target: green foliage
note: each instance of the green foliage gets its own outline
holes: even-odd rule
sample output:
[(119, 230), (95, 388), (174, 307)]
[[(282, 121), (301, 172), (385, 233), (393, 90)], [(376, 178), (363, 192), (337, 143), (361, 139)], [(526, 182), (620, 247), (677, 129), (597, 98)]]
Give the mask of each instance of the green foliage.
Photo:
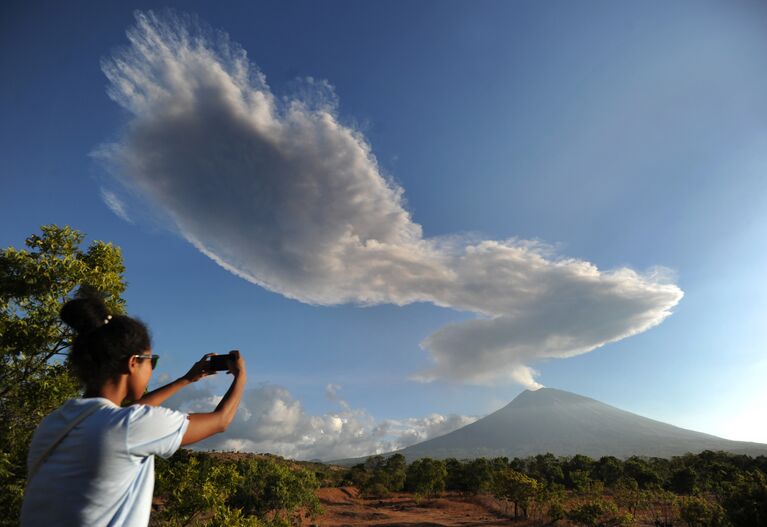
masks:
[(286, 522), (291, 518), (295, 519), (303, 511), (313, 517), (321, 513), (321, 508), (315, 493), (319, 485), (313, 472), (268, 458), (264, 459), (249, 458), (237, 462), (236, 468), (243, 478), (243, 484), (238, 487), (231, 500), (232, 505), (261, 518), (274, 517)]
[(494, 471), (492, 464), (483, 458), (478, 458), (470, 461), (464, 465), (462, 491), (467, 493), (474, 494), (484, 490), (488, 490), (491, 486)]
[(428, 496), (434, 496), (438, 495), (445, 490), (445, 484), (447, 473), (446, 465), (441, 461), (428, 458), (421, 458), (410, 464), (406, 473), (405, 490)]
[[(617, 506), (619, 511), (610, 522), (614, 525), (635, 525), (639, 518), (650, 517), (661, 525), (677, 522), (683, 509), (692, 523), (696, 514), (706, 516), (711, 526), (724, 527), (730, 517), (733, 525), (763, 525), (764, 505), (767, 501), (763, 471), (767, 466), (767, 456), (753, 457), (708, 451), (697, 455), (690, 454), (669, 459), (632, 457), (625, 461), (612, 456), (605, 456), (596, 461), (584, 456), (558, 458), (550, 454), (510, 460), (503, 458), (462, 461), (451, 458), (444, 461), (446, 489), (466, 493), (492, 492), (507, 505), (514, 504), (517, 515), (546, 515), (551, 523), (565, 518), (566, 503), (586, 499), (585, 503)], [(345, 480), (359, 486), (367, 496), (385, 496), (383, 483), (387, 482), (384, 457), (378, 456), (352, 468), (346, 474)], [(405, 488), (422, 496), (428, 494), (428, 477), (420, 460), (406, 469), (410, 479)], [(522, 477), (536, 481), (537, 489), (514, 494), (515, 484), (524, 489)], [(709, 507), (702, 512), (694, 508), (700, 506), (699, 501), (678, 497), (700, 493)], [(415, 483), (418, 472), (421, 479), (417, 489)], [(613, 500), (604, 500), (605, 496), (611, 496)]]
[(407, 463), (405, 457), (401, 454), (394, 454), (388, 458), (384, 466), (384, 472), (386, 476), (386, 480), (384, 483), (388, 489), (393, 492), (398, 492), (404, 489), (406, 478)]
[(636, 524), (636, 519), (634, 515), (628, 512), (618, 512), (615, 517), (614, 524), (620, 527), (628, 527), (632, 526)]
[(576, 524), (588, 527), (597, 527), (615, 523), (616, 516), (618, 515), (618, 509), (614, 502), (601, 498), (596, 498), (580, 504), (567, 511), (566, 515), (567, 519)]
[(494, 472), (503, 469), (497, 467), (495, 463), (484, 458), (479, 458), (463, 463), (452, 458), (444, 461), (447, 470), (446, 485), (446, 489), (469, 494), (476, 494), (480, 492), (490, 490), (492, 486), (493, 476)]
[(102, 294), (108, 307), (115, 313), (123, 313), (125, 302), (120, 296), (126, 287), (123, 277), (124, 268), (120, 249), (108, 243), (93, 241), (86, 250), (80, 248), (85, 235), (71, 228), (50, 225), (41, 227), (41, 233), (28, 237), (25, 242), (27, 249), (4, 248), (0, 250), (0, 421), (3, 425), (0, 429), (0, 509), (9, 512), (0, 518), (0, 525), (17, 525), (26, 476), (26, 455), (32, 434), (42, 418), (62, 404), (67, 399), (78, 396), (78, 385), (62, 359), (74, 336), (59, 319), (59, 310), (79, 286), (86, 286)]
[(564, 519), (566, 516), (566, 511), (562, 503), (558, 502), (552, 502), (549, 506), (548, 510), (548, 514), (551, 524), (555, 523), (560, 520)]
[(446, 469), (446, 490), (463, 492), (464, 484), (464, 476), (463, 463), (454, 458), (449, 458), (444, 461)]
[(495, 474), (494, 485), (494, 493), (497, 498), (511, 502), (514, 506), (514, 518), (518, 517), (520, 509), (524, 517), (528, 518), (528, 507), (530, 503), (540, 491), (541, 487), (538, 481), (526, 475), (511, 468), (508, 468)]
[(767, 527), (767, 478), (764, 473), (758, 470), (752, 470), (737, 475), (733, 484), (728, 488), (722, 504), (730, 521), (736, 526)]
[(387, 458), (379, 455), (369, 457), (365, 463), (353, 466), (347, 473), (344, 480), (360, 489), (364, 496), (382, 498), (392, 492), (400, 492), (405, 486), (407, 464), (403, 454), (395, 454)]
[(390, 493), (388, 488), (384, 484), (380, 483), (373, 483), (368, 485), (362, 489), (362, 495), (366, 498), (380, 499), (388, 497)]
[(158, 462), (156, 480), (156, 494), (163, 502), (163, 507), (152, 516), (152, 526), (173, 527), (183, 525), (206, 526), (220, 525), (251, 526), (276, 526), (300, 524), (304, 516), (315, 517), (322, 512), (315, 492), (318, 486), (314, 472), (269, 458), (250, 458), (234, 461), (218, 459), (209, 454), (181, 450), (169, 460)]
[(746, 456), (738, 455), (722, 452), (705, 451), (697, 455), (688, 455), (674, 460), (677, 468), (689, 467), (696, 472), (696, 487), (701, 491), (710, 492), (721, 497), (735, 480), (738, 474), (753, 468), (758, 468), (754, 461)]
[(659, 489), (649, 491), (643, 491), (643, 503), (645, 507), (651, 515), (656, 525), (672, 525), (678, 517), (679, 505), (679, 500), (677, 496), (671, 492)]
[(696, 472), (692, 467), (686, 466), (674, 471), (671, 476), (669, 484), (669, 488), (674, 492), (681, 495), (690, 495), (694, 493), (697, 487), (697, 481), (698, 477)]
[[(152, 524), (157, 526), (172, 527), (187, 525), (211, 525), (215, 518), (237, 518), (238, 516), (228, 504), (228, 498), (245, 482), (232, 463), (213, 464), (207, 459), (183, 451), (165, 463), (158, 463), (156, 474), (156, 494), (163, 498), (164, 506), (159, 513), (153, 515)], [(214, 511), (214, 519), (210, 518), (210, 511)]]
[(620, 460), (613, 456), (604, 456), (599, 460), (594, 468), (595, 477), (608, 486), (612, 486), (616, 484), (619, 479), (623, 476), (623, 464)]
[(529, 468), (530, 474), (540, 481), (544, 481), (550, 484), (555, 483), (560, 484), (564, 483), (564, 474), (561, 461), (551, 453), (543, 455), (536, 455), (529, 464)]
[(657, 488), (660, 484), (662, 480), (658, 474), (647, 460), (635, 456), (628, 459), (624, 464), (624, 474), (629, 477), (633, 478), (638, 484), (641, 489), (648, 489)]
[(702, 496), (690, 496), (682, 499), (680, 503), (680, 519), (690, 527), (728, 527), (730, 524), (721, 505)]
[(642, 502), (644, 497), (643, 493), (639, 488), (638, 483), (632, 478), (623, 476), (614, 484), (613, 495), (617, 504), (622, 508), (627, 510), (630, 514), (635, 515)]

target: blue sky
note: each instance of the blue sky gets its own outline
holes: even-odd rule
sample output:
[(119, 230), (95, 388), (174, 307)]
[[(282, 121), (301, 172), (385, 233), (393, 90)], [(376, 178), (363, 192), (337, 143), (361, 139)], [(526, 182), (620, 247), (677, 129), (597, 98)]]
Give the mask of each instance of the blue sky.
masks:
[[(249, 362), (251, 395), (244, 405), (255, 418), (241, 422), (223, 447), (274, 450), (295, 457), (358, 455), (438, 434), (501, 407), (532, 382), (580, 393), (653, 418), (734, 439), (767, 442), (764, 337), (767, 292), (762, 277), (765, 264), (767, 74), (760, 62), (767, 48), (767, 12), (759, 2), (464, 2), (196, 3), (72, 3), (48, 6), (4, 3), (0, 30), (2, 178), (0, 244), (18, 246), (45, 223), (66, 224), (123, 247), (130, 311), (150, 323), (161, 362), (157, 375), (178, 376), (201, 354), (240, 347)], [(245, 93), (273, 96), (277, 126), (289, 132), (243, 132), (213, 97), (171, 95), (187, 125), (181, 126), (163, 113), (168, 103), (110, 99), (103, 63), (120, 56), (136, 66), (158, 57), (131, 52), (125, 30), (137, 27), (133, 12), (154, 10), (164, 39), (189, 21), (173, 26), (165, 7), (192, 14), (240, 46), (267, 84), (245, 79)], [(208, 54), (191, 66), (180, 50), (137, 83), (181, 92), (212, 69), (242, 64), (205, 31)], [(191, 410), (209, 405), (226, 385), (218, 378), (201, 383), (176, 405)], [(351, 207), (333, 184), (348, 165), (332, 164), (338, 152), (357, 160), (347, 182), (370, 208)], [(246, 147), (221, 155), (234, 141), (274, 141), (295, 154), (262, 161)], [(386, 247), (349, 245), (328, 234), (343, 223)], [(111, 211), (104, 196), (119, 198), (130, 222)], [(344, 251), (343, 273), (328, 263), (332, 250)], [(218, 265), (189, 242), (193, 238), (212, 256), (249, 281)], [(231, 74), (199, 82), (215, 92)], [(510, 270), (523, 278), (524, 287), (497, 277)], [(485, 247), (473, 261), (465, 259), (467, 247)], [(178, 82), (165, 76), (170, 66), (181, 66)], [(158, 166), (168, 175), (162, 187), (155, 182)], [(584, 283), (582, 264), (597, 272)], [(290, 120), (290, 101), (304, 105)], [(308, 184), (319, 193), (299, 193)]]

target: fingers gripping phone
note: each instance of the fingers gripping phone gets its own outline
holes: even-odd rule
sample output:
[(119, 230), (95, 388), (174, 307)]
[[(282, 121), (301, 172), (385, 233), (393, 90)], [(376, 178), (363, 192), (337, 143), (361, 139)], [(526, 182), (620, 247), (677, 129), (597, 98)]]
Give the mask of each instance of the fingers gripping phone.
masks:
[(229, 359), (232, 354), (231, 352), (227, 354), (218, 354), (210, 356), (209, 361), (209, 371), (229, 371)]

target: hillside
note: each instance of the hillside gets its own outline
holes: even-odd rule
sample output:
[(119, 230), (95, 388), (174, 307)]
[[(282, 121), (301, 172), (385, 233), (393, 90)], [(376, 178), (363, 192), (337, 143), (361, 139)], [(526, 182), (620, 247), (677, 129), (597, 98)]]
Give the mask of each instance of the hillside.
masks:
[[(634, 455), (644, 456), (667, 457), (710, 450), (717, 450), (754, 455), (767, 454), (767, 444), (732, 441), (702, 433), (681, 428), (622, 410), (593, 399), (557, 389), (543, 388), (536, 391), (524, 391), (505, 407), (473, 423), (445, 435), (416, 444), (399, 451), (410, 461), (421, 457), (466, 459), (480, 457), (525, 457), (549, 452), (559, 456), (582, 454), (597, 458), (608, 455), (624, 458)], [(345, 465), (355, 460), (344, 460)]]

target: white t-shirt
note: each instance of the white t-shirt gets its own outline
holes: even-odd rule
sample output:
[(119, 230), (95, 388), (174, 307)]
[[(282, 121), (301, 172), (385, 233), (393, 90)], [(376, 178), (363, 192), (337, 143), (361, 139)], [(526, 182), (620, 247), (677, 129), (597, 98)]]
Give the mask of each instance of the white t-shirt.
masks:
[(134, 405), (122, 408), (104, 398), (71, 399), (43, 420), (34, 434), (29, 451), (28, 466), (35, 462), (67, 426), (90, 405), (97, 405), (101, 407), (72, 429), (45, 461), (27, 485), (22, 509), (21, 526), (148, 526), (154, 483), (154, 454), (167, 458), (178, 449), (189, 422), (187, 414), (160, 407)]

